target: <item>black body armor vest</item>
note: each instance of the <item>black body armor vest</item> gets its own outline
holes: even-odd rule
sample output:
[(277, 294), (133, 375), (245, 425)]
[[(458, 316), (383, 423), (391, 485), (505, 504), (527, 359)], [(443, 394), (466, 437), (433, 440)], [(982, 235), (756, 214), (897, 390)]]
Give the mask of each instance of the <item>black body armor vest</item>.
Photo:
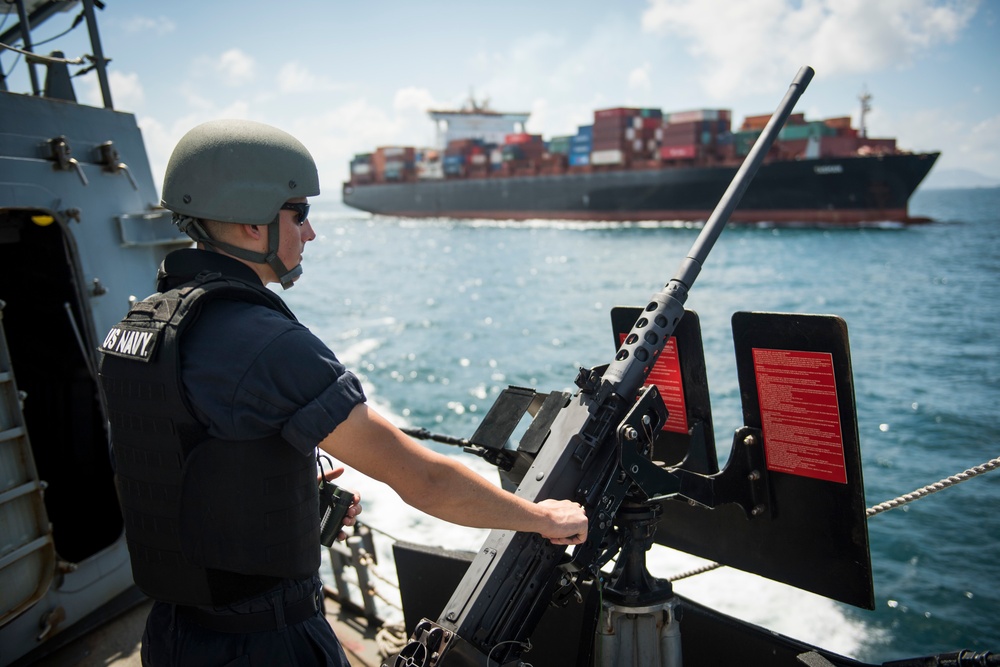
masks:
[(283, 579), (314, 575), (320, 563), (318, 498), (315, 459), (302, 454), (278, 435), (251, 441), (227, 441), (211, 438), (189, 408), (182, 384), (178, 337), (206, 303), (218, 298), (246, 301), (269, 307), (295, 319), (281, 300), (270, 291), (206, 272), (191, 282), (136, 303), (123, 321), (111, 329), (102, 345), (101, 378), (111, 427), (117, 484), (134, 578), (140, 589), (154, 599), (185, 605), (226, 604), (265, 591)]

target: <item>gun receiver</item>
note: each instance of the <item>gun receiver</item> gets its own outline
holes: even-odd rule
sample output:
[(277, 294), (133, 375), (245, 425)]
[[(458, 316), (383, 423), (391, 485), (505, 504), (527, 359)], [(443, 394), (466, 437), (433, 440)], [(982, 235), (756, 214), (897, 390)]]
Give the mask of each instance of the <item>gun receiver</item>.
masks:
[[(529, 637), (556, 590), (573, 591), (577, 578), (595, 578), (622, 546), (623, 539), (612, 530), (619, 510), (630, 495), (641, 500), (682, 494), (699, 503), (738, 502), (749, 515), (754, 514), (755, 500), (715, 496), (711, 479), (676, 469), (662, 470), (649, 460), (653, 439), (667, 419), (667, 410), (654, 386), (643, 388), (651, 370), (682, 318), (688, 293), (710, 251), (779, 132), (815, 72), (809, 67), (802, 67), (675, 275), (649, 302), (604, 374), (582, 369), (576, 380), (579, 393), (548, 395), (547, 435), (538, 436), (543, 443), (520, 463), (495, 446), (486, 458), (519, 469), (517, 495), (536, 502), (547, 498), (574, 499), (585, 506), (589, 521), (588, 539), (567, 556), (566, 550), (535, 534), (493, 530), (436, 622), (425, 619), (417, 625), (408, 644), (391, 663), (397, 667), (474, 666), (504, 665), (516, 660), (530, 647)], [(750, 462), (738, 473), (745, 476), (754, 464)], [(554, 400), (560, 404), (557, 413), (550, 408)]]

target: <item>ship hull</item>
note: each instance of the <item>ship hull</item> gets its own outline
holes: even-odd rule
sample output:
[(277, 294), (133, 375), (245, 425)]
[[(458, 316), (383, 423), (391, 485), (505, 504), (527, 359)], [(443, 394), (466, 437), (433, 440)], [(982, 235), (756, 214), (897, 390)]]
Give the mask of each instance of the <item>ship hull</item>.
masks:
[[(738, 167), (670, 167), (657, 169), (614, 170), (530, 176), (429, 180), (405, 183), (381, 183), (343, 187), (343, 201), (347, 205), (376, 214), (410, 217), (446, 217), (527, 220), (532, 219), (602, 220), (621, 221), (664, 220), (698, 221), (707, 219), (735, 175)], [(734, 222), (752, 223), (852, 225), (887, 221), (904, 223), (925, 222), (908, 214), (908, 199), (933, 165), (939, 153), (929, 153), (802, 160), (768, 163), (760, 168), (730, 219)]]

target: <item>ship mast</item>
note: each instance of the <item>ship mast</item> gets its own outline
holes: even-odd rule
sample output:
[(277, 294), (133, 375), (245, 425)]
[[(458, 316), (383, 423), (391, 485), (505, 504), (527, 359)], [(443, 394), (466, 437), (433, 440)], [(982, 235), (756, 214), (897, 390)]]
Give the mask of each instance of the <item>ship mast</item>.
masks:
[(861, 111), (859, 124), (860, 138), (867, 138), (866, 115), (871, 109), (870, 100), (871, 102), (872, 97), (868, 92), (866, 88), (864, 88), (858, 98), (861, 103)]

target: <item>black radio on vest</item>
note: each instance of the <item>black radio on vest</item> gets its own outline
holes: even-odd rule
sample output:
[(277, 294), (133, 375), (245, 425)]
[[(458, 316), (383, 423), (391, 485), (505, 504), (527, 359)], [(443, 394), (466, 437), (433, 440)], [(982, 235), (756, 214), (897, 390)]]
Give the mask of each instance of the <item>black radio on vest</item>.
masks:
[[(344, 520), (353, 501), (353, 493), (323, 479), (322, 474), (319, 483), (320, 543), (326, 547), (331, 547), (343, 525)], [(317, 459), (322, 473), (322, 459), (325, 458), (329, 461), (328, 457), (318, 455)]]

